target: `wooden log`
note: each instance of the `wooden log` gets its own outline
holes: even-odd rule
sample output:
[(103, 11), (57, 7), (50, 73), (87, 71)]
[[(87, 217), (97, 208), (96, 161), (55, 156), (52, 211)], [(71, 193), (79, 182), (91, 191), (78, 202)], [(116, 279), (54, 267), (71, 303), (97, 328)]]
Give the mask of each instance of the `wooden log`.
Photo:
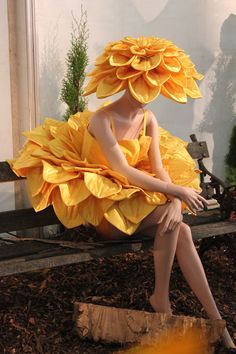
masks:
[(152, 341), (154, 337), (156, 342), (163, 340), (163, 336), (168, 335), (169, 331), (174, 329), (177, 336), (183, 336), (189, 328), (198, 330), (199, 340), (207, 337), (207, 344), (210, 353), (212, 352), (212, 348), (221, 337), (226, 326), (225, 320), (214, 320), (185, 316), (180, 316), (170, 315), (163, 313), (152, 313), (141, 311), (126, 309), (83, 303), (76, 301), (74, 303), (74, 313), (73, 318), (75, 322), (75, 328), (79, 336), (83, 338), (89, 338), (95, 341), (103, 341), (115, 343), (143, 343)]

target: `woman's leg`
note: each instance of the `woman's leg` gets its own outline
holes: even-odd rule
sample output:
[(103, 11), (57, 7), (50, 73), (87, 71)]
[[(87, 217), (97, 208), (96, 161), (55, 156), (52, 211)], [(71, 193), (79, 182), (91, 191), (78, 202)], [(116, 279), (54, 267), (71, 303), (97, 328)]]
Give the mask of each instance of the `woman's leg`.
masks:
[[(189, 285), (203, 306), (208, 315), (210, 319), (222, 319), (222, 318), (217, 307), (209, 286), (203, 266), (192, 239), (192, 235), (190, 227), (186, 224), (182, 222), (180, 226), (179, 233), (176, 250), (176, 256), (180, 267), (183, 274)], [(236, 348), (231, 338), (227, 329), (225, 329), (223, 339), (226, 346)]]
[(167, 207), (168, 207), (168, 203), (157, 207), (152, 213), (148, 215), (141, 224), (136, 233), (145, 232), (146, 235), (150, 234), (155, 236), (154, 243), (153, 252), (155, 275), (155, 284), (154, 291), (150, 298), (150, 302), (152, 306), (156, 312), (164, 312), (172, 315), (171, 308), (169, 298), (169, 285), (171, 273), (172, 268), (177, 245), (180, 224), (176, 227), (174, 231), (170, 231), (162, 233), (162, 229), (165, 223), (165, 219), (158, 225), (158, 221)]
[[(189, 226), (182, 222), (173, 232), (167, 232), (160, 237), (160, 233), (164, 222), (159, 224), (158, 221), (168, 205), (166, 204), (157, 207), (154, 211), (147, 216), (140, 225), (136, 233), (145, 233), (145, 235), (150, 235), (155, 236), (153, 257), (154, 255), (155, 277), (155, 287), (154, 292), (150, 299), (151, 304), (157, 312), (164, 312), (172, 314), (169, 301), (169, 283), (171, 271), (175, 253), (182, 272), (190, 286), (202, 304), (208, 315), (211, 319), (216, 318), (221, 318), (210, 290), (202, 264), (195, 247), (192, 238), (191, 230)], [(226, 346), (236, 348), (226, 328), (223, 339)], [(110, 225), (113, 236), (117, 238), (123, 238), (127, 236), (114, 227), (114, 226)]]
[[(168, 203), (159, 206), (142, 221), (135, 234), (145, 232), (146, 235), (150, 234), (155, 236), (153, 256), (154, 256), (155, 277), (155, 286), (153, 294), (150, 298), (150, 302), (155, 311), (160, 312), (165, 312), (171, 314), (171, 309), (169, 299), (169, 284), (171, 271), (175, 254), (177, 243), (178, 231), (179, 227), (177, 226), (175, 230), (170, 232), (165, 232), (161, 237), (160, 234), (164, 225), (165, 219), (158, 225), (158, 221), (161, 217), (166, 209), (170, 205)], [(104, 235), (107, 239), (111, 233), (110, 238), (123, 238), (128, 236), (110, 224), (110, 232)]]

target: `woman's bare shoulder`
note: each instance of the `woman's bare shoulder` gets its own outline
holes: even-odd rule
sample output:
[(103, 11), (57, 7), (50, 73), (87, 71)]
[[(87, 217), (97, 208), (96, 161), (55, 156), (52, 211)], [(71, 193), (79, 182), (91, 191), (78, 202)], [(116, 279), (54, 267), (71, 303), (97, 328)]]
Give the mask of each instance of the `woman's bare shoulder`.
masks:
[(105, 109), (99, 109), (98, 110), (94, 112), (91, 116), (89, 123), (89, 131), (91, 132), (98, 127), (103, 127), (107, 125), (108, 124), (109, 116)]

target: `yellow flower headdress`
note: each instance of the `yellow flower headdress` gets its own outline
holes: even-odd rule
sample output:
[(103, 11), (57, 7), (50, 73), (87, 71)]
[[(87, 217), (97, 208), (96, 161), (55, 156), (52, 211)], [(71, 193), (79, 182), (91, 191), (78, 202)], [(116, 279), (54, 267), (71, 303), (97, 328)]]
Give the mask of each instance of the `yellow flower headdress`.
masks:
[(202, 97), (195, 80), (201, 80), (204, 76), (197, 72), (193, 63), (183, 50), (178, 47), (168, 40), (155, 37), (142, 37), (136, 38), (126, 37), (121, 40), (110, 43), (104, 48), (104, 52), (96, 59), (95, 68), (92, 72), (88, 74), (91, 78), (84, 91), (84, 96), (88, 95), (95, 92), (98, 98), (105, 98), (128, 88), (135, 99), (144, 104), (154, 100), (160, 93), (180, 103), (187, 103), (187, 97), (196, 98)]

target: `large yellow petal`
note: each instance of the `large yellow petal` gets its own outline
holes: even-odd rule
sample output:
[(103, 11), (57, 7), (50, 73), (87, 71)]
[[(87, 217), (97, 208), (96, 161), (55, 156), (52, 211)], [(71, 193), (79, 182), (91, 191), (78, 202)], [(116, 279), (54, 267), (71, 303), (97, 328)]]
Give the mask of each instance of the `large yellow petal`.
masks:
[(110, 179), (103, 176), (92, 173), (86, 172), (84, 174), (84, 181), (86, 186), (92, 195), (93, 194), (95, 197), (100, 198), (106, 198), (114, 194), (118, 193), (121, 189), (121, 185), (119, 185), (111, 181)]
[(178, 60), (180, 61), (182, 66), (185, 68), (193, 68), (194, 66), (193, 62), (190, 59), (188, 54), (187, 56), (184, 52), (180, 52), (178, 56)]
[(79, 173), (75, 176), (78, 177), (79, 177), (81, 173), (85, 172), (98, 173), (101, 171), (102, 171), (102, 166), (101, 168), (99, 164), (97, 168), (96, 165), (95, 165), (91, 164), (92, 167), (86, 167), (80, 166), (82, 167), (72, 165), (69, 163), (65, 164), (63, 164), (60, 166), (64, 169), (62, 170), (73, 173), (75, 172)]
[(140, 151), (140, 145), (138, 139), (134, 139), (130, 140), (122, 139), (124, 140), (119, 140), (119, 144), (121, 149), (129, 164), (129, 165), (133, 166), (136, 165), (137, 162), (139, 157)]
[(128, 84), (129, 82), (129, 88), (132, 95), (135, 99), (144, 104), (148, 103), (153, 100), (158, 96), (160, 92), (160, 88), (159, 86), (155, 87), (151, 87), (146, 83), (145, 79), (141, 76), (141, 77), (129, 79)]
[(186, 77), (190, 78), (194, 78), (198, 80), (201, 80), (204, 76), (196, 71), (195, 67), (194, 66), (192, 67), (183, 68), (185, 69), (183, 70)]
[(132, 37), (128, 36), (127, 36), (122, 39), (122, 43), (128, 44), (129, 46), (133, 44), (134, 46), (136, 43), (136, 39)]
[(114, 171), (110, 169), (105, 169), (107, 170), (102, 170), (98, 172), (101, 176), (102, 175), (106, 176), (111, 177), (113, 178), (115, 182), (118, 182), (122, 184), (123, 185), (128, 185), (128, 180), (125, 176), (121, 174), (116, 171)]
[(163, 53), (163, 56), (168, 57), (177, 57), (179, 54), (179, 50), (175, 48), (168, 47), (168, 49), (167, 47)]
[(194, 78), (198, 80), (202, 80), (204, 77), (205, 76), (197, 72), (196, 72), (191, 76)]
[(162, 63), (166, 69), (167, 69), (172, 72), (179, 72), (181, 69), (181, 65), (179, 61), (176, 57), (163, 57)]
[(42, 165), (42, 160), (46, 161), (50, 163), (50, 162), (54, 165), (61, 165), (64, 161), (65, 163), (65, 159), (61, 158), (58, 158), (51, 153), (50, 151), (46, 151), (41, 149), (37, 149), (36, 151), (32, 153), (32, 156), (38, 159), (41, 163)]
[(84, 200), (89, 197), (90, 193), (90, 192), (87, 188), (83, 180), (76, 178), (78, 179), (71, 180), (66, 183), (61, 183), (59, 186), (61, 194), (61, 197), (65, 205), (70, 206), (76, 205), (83, 201)]
[(106, 63), (108, 61), (109, 57), (107, 53), (103, 53), (97, 57), (96, 60), (95, 64), (98, 65), (100, 65)]
[(45, 118), (45, 119), (42, 126), (43, 126), (43, 128), (47, 130), (50, 134), (52, 138), (53, 138), (57, 137), (66, 125), (66, 122), (64, 121), (57, 120), (53, 118)]
[(125, 80), (132, 77), (139, 76), (141, 75), (139, 71), (134, 70), (133, 68), (129, 66), (124, 66), (126, 67), (119, 67), (116, 72), (116, 74), (117, 78), (121, 80)]
[(102, 67), (100, 67), (95, 70), (94, 69), (94, 73), (95, 74), (91, 75), (94, 79), (95, 80), (99, 80), (105, 77), (110, 76), (114, 76), (115, 72), (116, 72), (116, 68), (112, 67), (109, 64), (108, 66)]
[(167, 199), (167, 198), (163, 193), (148, 191), (146, 191), (146, 194), (145, 199), (148, 204), (152, 205), (156, 205), (160, 204), (161, 205), (166, 203)]
[(114, 94), (117, 93), (122, 90), (125, 89), (126, 85), (126, 81), (117, 79), (116, 77), (106, 77), (100, 81), (98, 85), (96, 93), (98, 98), (104, 98), (106, 97)]
[(192, 98), (201, 98), (202, 96), (200, 91), (195, 81), (191, 78), (187, 78), (187, 87), (184, 88), (185, 91), (187, 95), (191, 97)]
[(33, 168), (32, 170), (27, 177), (27, 183), (29, 190), (30, 194), (33, 196), (35, 196), (41, 192), (44, 184), (45, 183), (43, 178), (42, 173), (43, 167)]
[(180, 103), (186, 103), (187, 101), (187, 97), (185, 92), (183, 88), (172, 81), (168, 80), (170, 81), (165, 82), (161, 87), (161, 93), (165, 96), (174, 100)]
[(141, 190), (138, 189), (132, 188), (124, 188), (120, 190), (121, 191), (111, 196), (109, 196), (109, 199), (116, 201), (119, 201), (124, 199), (128, 199), (136, 193), (137, 193)]
[(112, 52), (113, 50), (116, 51), (125, 51), (129, 50), (129, 46), (127, 44), (121, 43), (117, 43), (111, 47)]
[(146, 50), (143, 48), (138, 47), (140, 46), (134, 45), (130, 47), (130, 50), (132, 54), (137, 55), (141, 55), (139, 56), (143, 55), (146, 55)]
[(81, 215), (84, 219), (87, 222), (94, 226), (98, 226), (101, 222), (104, 216), (104, 214), (108, 209), (114, 202), (114, 201), (106, 199), (107, 198), (101, 199), (99, 199), (93, 196), (91, 196), (79, 204), (79, 210)]
[(22, 175), (24, 169), (25, 172), (27, 168), (38, 167), (42, 165), (42, 162), (37, 158), (33, 156), (32, 155), (32, 154), (41, 149), (39, 149), (38, 145), (35, 144), (30, 142), (27, 142), (23, 149), (20, 151), (20, 155), (17, 159), (13, 160), (11, 165), (14, 172), (18, 172), (21, 176), (25, 176), (26, 175)]
[(84, 130), (88, 123), (91, 116), (92, 116), (93, 112), (88, 111), (90, 110), (85, 110), (82, 112), (77, 112), (77, 113), (70, 116), (67, 122), (69, 127), (77, 131), (79, 131)]
[(60, 139), (55, 139), (51, 141), (48, 146), (51, 154), (58, 158), (59, 159), (63, 158), (64, 152), (66, 150), (66, 146), (63, 144), (62, 143)]
[(62, 167), (54, 166), (50, 164), (45, 161), (43, 161), (43, 177), (45, 181), (55, 184), (62, 183), (66, 182), (72, 179), (74, 179), (78, 177), (78, 172), (69, 172), (65, 171)]
[(172, 73), (171, 76), (171, 81), (175, 82), (178, 85), (183, 87), (184, 88), (186, 87), (187, 83), (187, 79), (183, 72), (184, 71), (181, 71), (177, 73)]
[(75, 146), (75, 144), (73, 144), (73, 141), (69, 141), (65, 136), (64, 140), (62, 135), (61, 137), (53, 140), (48, 144), (49, 149), (51, 154), (60, 159), (64, 160), (63, 158), (64, 154), (66, 151), (70, 151), (76, 153), (77, 153)]
[(83, 92), (82, 96), (86, 96), (95, 92), (96, 92), (97, 87), (99, 82), (99, 79), (93, 77), (87, 84), (84, 88), (83, 86)]
[[(65, 160), (69, 162), (74, 165), (79, 165), (80, 167), (81, 163), (81, 158), (79, 154), (75, 154), (75, 153), (70, 151), (66, 151), (65, 150), (64, 155)], [(67, 167), (64, 169), (67, 170)], [(81, 149), (81, 146), (80, 147)]]
[(52, 202), (55, 213), (60, 221), (68, 228), (73, 228), (85, 223), (84, 219), (82, 218), (80, 213), (79, 212), (79, 207), (78, 205), (74, 206), (66, 206), (63, 202), (63, 201), (61, 197), (59, 188), (57, 188), (53, 190)]
[(156, 205), (149, 204), (146, 199), (144, 195), (137, 194), (130, 199), (125, 199), (119, 202), (119, 208), (125, 217), (127, 219), (131, 222), (135, 224), (139, 223), (156, 208)]
[(57, 186), (46, 182), (44, 182), (43, 187), (43, 191), (38, 194), (34, 196), (33, 197), (28, 189), (28, 196), (31, 203), (31, 204), (36, 212), (40, 211), (48, 207), (51, 203), (51, 195), (53, 191), (56, 187)]
[(155, 55), (150, 57), (139, 57), (135, 58), (131, 64), (131, 67), (136, 70), (147, 71), (157, 67), (160, 64), (162, 56), (159, 53)]
[(81, 149), (83, 141), (83, 132), (81, 131), (77, 131), (73, 129), (68, 126), (69, 135), (71, 139), (72, 143), (73, 141), (73, 146), (76, 151), (78, 155), (78, 158), (81, 153)]
[(168, 72), (159, 70), (158, 69), (157, 67), (156, 69), (145, 72), (144, 77), (149, 86), (160, 86), (170, 78), (170, 74)]
[(134, 56), (128, 57), (124, 55), (117, 53), (115, 53), (110, 56), (109, 61), (111, 66), (121, 66), (130, 65), (134, 59), (136, 57)]
[(133, 234), (137, 229), (139, 226), (139, 224), (135, 224), (131, 222), (127, 219), (125, 217), (119, 208), (119, 206), (115, 202), (107, 211), (104, 215), (105, 217), (110, 223), (123, 232), (129, 235)]
[(52, 138), (50, 134), (46, 128), (41, 125), (32, 130), (32, 131), (23, 132), (22, 134), (25, 136), (31, 141), (41, 146), (47, 145), (48, 143)]

